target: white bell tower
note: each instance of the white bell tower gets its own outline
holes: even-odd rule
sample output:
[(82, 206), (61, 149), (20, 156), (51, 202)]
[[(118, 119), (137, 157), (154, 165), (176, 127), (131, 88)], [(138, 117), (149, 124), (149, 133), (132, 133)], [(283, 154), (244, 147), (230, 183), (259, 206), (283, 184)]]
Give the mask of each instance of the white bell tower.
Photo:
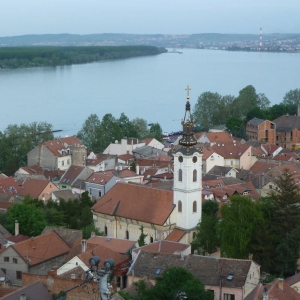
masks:
[(176, 226), (183, 229), (188, 230), (194, 229), (201, 220), (202, 204), (202, 152), (193, 147), (197, 144), (197, 142), (193, 134), (194, 121), (190, 111), (189, 93), (190, 89), (187, 85), (187, 99), (184, 119), (182, 120), (183, 130), (182, 137), (179, 142), (181, 147), (174, 153), (174, 183), (173, 187), (174, 195), (173, 201), (176, 206), (177, 216)]

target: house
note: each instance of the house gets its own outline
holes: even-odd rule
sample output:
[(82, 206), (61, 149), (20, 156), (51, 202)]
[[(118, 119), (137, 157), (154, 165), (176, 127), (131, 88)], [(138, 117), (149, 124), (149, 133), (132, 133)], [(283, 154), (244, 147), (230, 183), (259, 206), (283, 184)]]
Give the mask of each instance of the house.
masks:
[(164, 149), (164, 145), (156, 139), (154, 138), (146, 138), (144, 139), (139, 142), (144, 143), (146, 144), (144, 145), (146, 145), (153, 148), (162, 150)]
[(59, 182), (59, 185), (60, 189), (73, 189), (73, 187), (76, 181), (81, 179), (82, 188), (79, 187), (79, 189), (84, 191), (85, 189), (84, 182), (93, 172), (92, 170), (85, 166), (70, 166), (63, 176), (61, 178)]
[(232, 177), (236, 178), (237, 176), (238, 170), (234, 168), (230, 167), (222, 166), (215, 165), (207, 174), (216, 175), (220, 177), (224, 177), (222, 176), (228, 177)]
[(268, 120), (260, 119), (255, 117), (246, 123), (246, 133), (249, 139), (252, 140), (267, 142), (267, 143), (274, 144), (276, 143), (276, 125), (275, 123)]
[[(146, 276), (154, 284), (157, 277), (161, 275), (167, 268), (173, 266), (185, 268), (189, 271), (202, 282), (207, 290), (211, 290), (214, 294), (214, 299), (239, 300), (245, 299), (247, 295), (251, 293), (259, 283), (260, 273), (260, 266), (251, 260), (234, 259), (226, 258), (218, 258), (209, 256), (191, 255), (181, 255), (161, 253), (156, 253), (141, 250), (132, 264), (128, 273), (128, 283), (131, 284), (140, 280)], [(222, 294), (220, 298), (220, 291)]]
[(228, 142), (232, 142), (234, 140), (232, 136), (229, 133), (225, 132), (203, 132), (205, 133), (195, 134), (195, 135), (198, 144), (208, 144), (212, 147), (214, 145), (218, 143)]
[(142, 142), (140, 141), (136, 138), (122, 138), (120, 142), (116, 140), (115, 143), (111, 143), (103, 152), (103, 154), (119, 155), (126, 154), (133, 154), (133, 150), (137, 148), (141, 147), (145, 145), (145, 142)]
[(267, 144), (263, 144), (261, 145), (261, 149), (262, 149), (266, 156), (267, 157), (273, 157), (277, 155), (282, 151), (282, 147), (279, 146), (274, 144), (269, 143)]
[(139, 174), (144, 175), (145, 177), (145, 173), (148, 169), (152, 168), (157, 170), (156, 171), (155, 174), (151, 173), (151, 175), (162, 174), (162, 173), (171, 172), (171, 166), (174, 164), (169, 160), (162, 159), (164, 160), (156, 159), (144, 158), (140, 158), (135, 160), (136, 164), (136, 173)]
[(131, 154), (123, 154), (118, 156), (118, 164), (124, 166), (130, 166), (131, 162), (134, 160), (134, 156)]
[(72, 190), (59, 190), (51, 193), (51, 200), (57, 202), (59, 202), (60, 199), (64, 199), (65, 201), (79, 199), (79, 194), (77, 194)]
[(174, 163), (174, 177), (173, 186), (170, 191), (169, 187), (172, 182), (161, 182), (169, 188), (166, 189), (160, 188), (155, 184), (156, 187), (133, 184), (127, 184), (119, 182), (104, 195), (92, 208), (93, 216), (96, 226), (102, 231), (107, 232), (108, 237), (112, 237), (138, 240), (140, 233), (139, 229), (143, 224), (144, 232), (148, 235), (146, 239), (146, 243), (150, 243), (167, 238), (174, 230), (179, 230), (183, 231), (183, 236), (180, 241), (187, 244), (191, 242), (196, 231), (196, 227), (201, 219), (202, 205), (202, 152), (194, 146), (198, 143), (193, 135), (194, 122), (190, 110), (190, 103), (188, 97), (185, 109), (185, 116), (182, 122), (183, 128), (183, 132), (182, 137), (179, 142), (179, 147), (173, 151)]
[(72, 165), (81, 166), (85, 166), (86, 155), (86, 151), (85, 146), (74, 136), (69, 137), (61, 138), (60, 139), (47, 141), (41, 143), (33, 149), (27, 154), (28, 165), (29, 167), (33, 166), (38, 165), (42, 168), (52, 169), (57, 170), (66, 170)]
[(14, 177), (17, 179), (24, 179), (28, 178), (37, 179), (50, 180), (53, 182), (57, 182), (64, 173), (64, 171), (51, 169), (43, 168), (37, 165), (34, 165), (29, 167), (30, 166), (21, 167), (15, 172)]
[(1, 300), (24, 300), (28, 299), (33, 300), (42, 300), (40, 299), (47, 300), (51, 300), (53, 299), (51, 294), (48, 290), (41, 282), (37, 281), (34, 282), (28, 285), (22, 287), (18, 289), (14, 289), (14, 291), (3, 297), (1, 297)]
[(229, 166), (235, 168), (242, 168), (247, 170), (251, 168), (252, 164), (252, 149), (251, 145), (246, 144), (242, 144), (241, 142), (233, 140), (234, 141), (227, 142), (217, 143), (212, 147), (214, 151), (215, 151), (220, 155), (224, 157), (225, 165), (225, 166)]
[(133, 261), (135, 260), (138, 255), (139, 251), (148, 251), (154, 253), (161, 253), (172, 254), (183, 255), (181, 254), (187, 255), (191, 254), (191, 245), (187, 244), (170, 241), (166, 239), (167, 240), (162, 240), (154, 242), (155, 243), (150, 244), (137, 248), (132, 251), (132, 255)]
[(291, 287), (290, 288), (289, 284), (282, 279), (280, 278), (276, 278), (271, 282), (263, 286), (260, 282), (257, 286), (245, 299), (246, 300), (295, 300), (299, 299), (299, 293)]
[[(292, 288), (299, 294), (300, 294), (300, 273), (296, 273), (296, 274), (285, 279), (286, 284), (287, 284)], [(299, 259), (298, 261), (298, 266), (299, 264)]]
[(137, 148), (132, 151), (133, 154), (136, 159), (141, 158), (153, 158), (160, 155), (164, 155), (166, 151), (159, 149), (146, 145), (143, 146), (138, 148)]
[(89, 155), (87, 160), (86, 161), (86, 166), (93, 170), (95, 172), (105, 171), (110, 169), (114, 169), (116, 166), (117, 161), (117, 157), (116, 155), (102, 154), (94, 154), (92, 151)]
[(70, 249), (68, 245), (56, 232), (52, 231), (52, 232), (37, 236), (10, 246), (0, 253), (0, 257), (1, 267), (10, 278), (13, 284), (22, 285), (22, 273), (25, 272), (33, 274), (47, 274), (47, 271), (55, 266), (58, 267), (62, 265)]
[(52, 182), (48, 180), (42, 180), (36, 179), (28, 178), (23, 181), (22, 185), (18, 188), (17, 195), (23, 198), (27, 195), (28, 195), (32, 198), (36, 198), (40, 200), (46, 201), (50, 199), (51, 197), (51, 193), (59, 190), (57, 186)]
[(276, 139), (275, 143), (285, 149), (293, 149), (295, 150), (299, 148), (300, 144), (300, 121), (299, 108), (298, 111), (298, 115), (283, 115), (273, 121), (273, 122), (276, 126)]
[(100, 198), (105, 194), (118, 182), (126, 182), (124, 183), (132, 182), (141, 183), (143, 180), (143, 176), (139, 175), (132, 171), (128, 170), (110, 170), (103, 172), (95, 173), (88, 177), (85, 183), (86, 191), (88, 191), (90, 196), (96, 199)]
[(205, 174), (209, 172), (215, 166), (224, 166), (225, 164), (225, 162), (224, 157), (217, 152), (213, 149), (209, 147), (203, 147), (202, 152), (203, 150), (203, 155), (202, 159), (203, 163), (203, 169), (202, 167), (203, 174)]

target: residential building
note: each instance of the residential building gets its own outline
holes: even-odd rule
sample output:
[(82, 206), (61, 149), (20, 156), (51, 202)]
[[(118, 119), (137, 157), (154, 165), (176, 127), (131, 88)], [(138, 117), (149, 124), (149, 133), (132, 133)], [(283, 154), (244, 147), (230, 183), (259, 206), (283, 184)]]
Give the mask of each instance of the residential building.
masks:
[(288, 115), (283, 115), (273, 121), (276, 125), (276, 139), (275, 143), (285, 149), (292, 149), (296, 150), (299, 148), (300, 144), (300, 118), (299, 114), (297, 115), (292, 115), (286, 114)]
[(70, 166), (63, 176), (61, 178), (59, 182), (59, 185), (60, 189), (72, 189), (76, 181), (81, 179), (82, 181), (82, 190), (84, 191), (85, 189), (84, 182), (93, 172), (92, 170), (85, 166)]
[(117, 163), (117, 157), (116, 155), (102, 154), (95, 154), (92, 152), (91, 152), (86, 161), (86, 166), (93, 170), (95, 172), (105, 171), (110, 169), (114, 169), (116, 167)]
[(242, 168), (247, 170), (251, 168), (253, 162), (252, 157), (252, 149), (251, 145), (246, 144), (242, 144), (240, 141), (232, 140), (234, 141), (227, 142), (217, 143), (212, 147), (214, 151), (215, 151), (220, 155), (224, 157), (225, 166), (227, 166), (235, 168)]
[(91, 196), (95, 199), (99, 199), (104, 195), (118, 182), (126, 182), (124, 183), (133, 182), (140, 183), (144, 180), (142, 175), (138, 175), (134, 172), (129, 170), (110, 170), (103, 172), (95, 173), (88, 177), (85, 183), (85, 187), (86, 191), (88, 191), (90, 196)]
[(4, 251), (0, 252), (0, 259), (2, 271), (4, 270), (11, 280), (13, 284), (22, 285), (22, 273), (25, 272), (33, 274), (38, 274), (45, 275), (49, 270), (55, 266), (58, 267), (62, 265), (70, 249), (67, 243), (63, 241), (59, 235), (53, 231), (48, 233), (38, 236), (32, 238), (7, 247)]
[(275, 123), (268, 120), (265, 120), (257, 118), (254, 118), (246, 123), (246, 133), (249, 139), (259, 141), (266, 142), (271, 144), (275, 144), (276, 142), (276, 125)]
[(216, 166), (224, 166), (225, 164), (225, 162), (224, 157), (217, 152), (213, 149), (209, 147), (205, 147), (201, 150), (203, 151), (202, 163), (203, 161), (202, 173), (205, 174), (207, 173)]
[(205, 289), (210, 290), (214, 295), (214, 299), (237, 300), (243, 300), (252, 292), (259, 283), (260, 273), (260, 266), (252, 260), (248, 260), (224, 258), (218, 258), (209, 256), (191, 255), (180, 255), (161, 253), (155, 253), (141, 250), (130, 268), (128, 274), (128, 283), (131, 284), (140, 280), (146, 276), (155, 285), (156, 278), (162, 274), (167, 268), (173, 266), (185, 268), (201, 281), (204, 285)]
[(36, 165), (40, 166), (41, 168), (66, 170), (72, 165), (81, 166), (85, 166), (86, 154), (86, 150), (84, 146), (74, 135), (70, 137), (60, 138), (60, 139), (48, 141), (41, 143), (33, 149), (27, 154), (28, 164), (29, 167)]
[(141, 147), (145, 145), (145, 142), (142, 142), (140, 141), (136, 138), (122, 138), (120, 142), (116, 140), (115, 143), (111, 143), (103, 152), (103, 154), (119, 155), (126, 154), (133, 154), (133, 150), (137, 148)]

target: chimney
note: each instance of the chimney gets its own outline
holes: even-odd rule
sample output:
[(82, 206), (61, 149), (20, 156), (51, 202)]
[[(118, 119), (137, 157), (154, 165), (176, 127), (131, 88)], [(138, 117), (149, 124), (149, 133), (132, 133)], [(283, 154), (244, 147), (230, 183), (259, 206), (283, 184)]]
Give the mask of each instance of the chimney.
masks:
[(283, 281), (285, 281), (281, 278), (279, 278), (278, 284), (278, 288), (282, 291), (283, 291)]
[(26, 298), (26, 294), (21, 294), (20, 296), (20, 300), (26, 300), (27, 296)]
[(140, 175), (140, 168), (138, 164), (136, 166), (136, 174), (139, 175)]
[(19, 235), (19, 225), (18, 220), (15, 220), (15, 236)]
[(81, 243), (82, 247), (82, 252), (86, 252), (87, 248), (87, 242), (84, 238)]
[(91, 232), (91, 238), (94, 238), (95, 236), (95, 232)]

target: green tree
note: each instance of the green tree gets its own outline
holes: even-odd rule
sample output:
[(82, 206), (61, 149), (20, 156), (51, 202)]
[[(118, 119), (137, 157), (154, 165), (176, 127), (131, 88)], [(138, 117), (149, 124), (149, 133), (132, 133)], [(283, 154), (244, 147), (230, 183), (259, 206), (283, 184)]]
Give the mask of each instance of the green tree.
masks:
[(101, 123), (97, 115), (95, 114), (91, 114), (85, 121), (81, 129), (77, 134), (78, 139), (86, 146), (88, 150), (92, 151), (95, 153), (99, 153), (101, 150), (100, 146), (101, 144), (101, 132), (100, 127), (101, 129)]
[(136, 118), (131, 121), (131, 122), (137, 133), (139, 139), (143, 139), (149, 136), (149, 130), (147, 125), (147, 121), (144, 119), (140, 118)]
[(7, 217), (7, 228), (10, 232), (14, 232), (15, 220), (18, 220), (19, 223), (20, 233), (29, 236), (35, 236), (40, 235), (43, 230), (47, 224), (46, 223), (45, 216), (41, 210), (33, 205), (29, 205), (24, 203), (18, 203), (8, 208)]
[(257, 104), (260, 109), (265, 110), (269, 108), (271, 103), (269, 99), (267, 98), (265, 94), (261, 93), (259, 94), (257, 94)]
[(169, 300), (180, 299), (178, 295), (185, 295), (186, 299), (197, 300), (199, 299), (204, 300), (214, 300), (214, 295), (210, 292), (205, 290), (203, 285), (201, 281), (197, 278), (189, 271), (181, 267), (169, 267), (164, 271), (160, 277), (157, 277), (155, 286), (149, 289), (147, 289), (144, 281), (140, 281), (135, 284), (137, 287), (137, 296), (132, 298), (138, 300), (161, 300), (159, 299)]
[(155, 138), (157, 140), (161, 142), (162, 142), (163, 138), (163, 134), (162, 134), (163, 132), (161, 127), (159, 123), (154, 123), (151, 127), (149, 133), (150, 131), (150, 136)]
[(143, 224), (140, 228), (141, 233), (137, 242), (138, 242), (139, 247), (145, 246), (146, 245), (145, 238), (149, 235), (144, 233), (144, 229)]
[(81, 228), (83, 235), (83, 239), (87, 239), (91, 237), (91, 233), (94, 232), (95, 232), (96, 236), (105, 236), (105, 233), (100, 231), (97, 227), (96, 227), (94, 222), (92, 222), (92, 223), (86, 226)]
[(267, 111), (257, 106), (256, 106), (250, 110), (247, 114), (246, 117), (246, 121), (249, 121), (254, 118), (265, 119), (267, 119), (268, 118), (266, 114), (267, 114)]
[(133, 137), (138, 138), (138, 132), (136, 128), (133, 124), (124, 113), (121, 113), (120, 117), (117, 121), (122, 133), (122, 136), (125, 137)]
[(262, 216), (258, 206), (250, 198), (238, 195), (231, 197), (229, 205), (225, 205), (221, 208), (221, 212), (222, 220), (220, 223), (221, 245), (221, 255), (224, 257), (236, 258), (240, 258), (244, 259), (248, 258), (250, 251), (251, 240), (253, 236), (255, 227), (259, 220)]
[(296, 228), (300, 226), (300, 189), (296, 183), (293, 176), (288, 169), (284, 169), (283, 173), (281, 175), (274, 179), (274, 181), (278, 188), (278, 191), (272, 191), (269, 195), (270, 200), (271, 200), (275, 210), (274, 217), (274, 224), (277, 228), (276, 232), (279, 238), (284, 238), (285, 234)]
[(214, 201), (206, 201), (202, 207), (202, 217), (201, 222), (199, 222), (196, 228), (196, 233), (191, 244), (192, 248), (192, 253), (195, 249), (200, 253), (204, 251), (210, 253), (214, 252), (219, 244), (219, 237), (217, 231), (219, 220), (217, 216), (218, 210), (218, 203)]
[(298, 227), (286, 234), (285, 238), (281, 241), (280, 245), (276, 249), (276, 254), (275, 258), (276, 264), (275, 263), (277, 274), (282, 274), (284, 277), (294, 275), (297, 270), (297, 260), (299, 259), (300, 243), (300, 227)]
[(130, 164), (130, 170), (136, 172), (136, 164), (135, 160), (132, 160)]
[(112, 115), (113, 114), (107, 114), (103, 116), (101, 123), (101, 151), (103, 151), (109, 144), (113, 142), (113, 144), (116, 140), (120, 141), (122, 138), (122, 132), (120, 127), (117, 121)]
[(290, 91), (286, 93), (283, 99), (282, 104), (289, 105), (294, 105), (298, 106), (300, 103), (300, 89), (293, 89), (295, 90), (290, 90)]

